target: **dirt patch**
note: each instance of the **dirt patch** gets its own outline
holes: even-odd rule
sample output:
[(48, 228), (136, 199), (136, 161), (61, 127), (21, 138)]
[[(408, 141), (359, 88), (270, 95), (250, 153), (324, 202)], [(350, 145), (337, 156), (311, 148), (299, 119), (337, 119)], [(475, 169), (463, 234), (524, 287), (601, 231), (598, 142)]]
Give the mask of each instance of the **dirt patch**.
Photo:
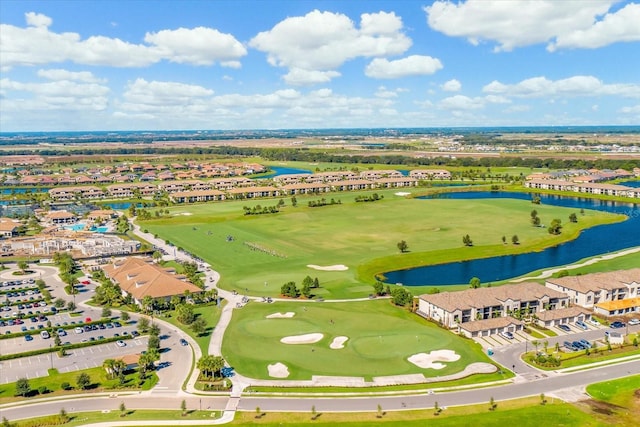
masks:
[(610, 416), (615, 415), (617, 410), (624, 409), (626, 408), (617, 405), (606, 402), (601, 401), (592, 399), (588, 399), (580, 402), (588, 406), (593, 412), (604, 415)]

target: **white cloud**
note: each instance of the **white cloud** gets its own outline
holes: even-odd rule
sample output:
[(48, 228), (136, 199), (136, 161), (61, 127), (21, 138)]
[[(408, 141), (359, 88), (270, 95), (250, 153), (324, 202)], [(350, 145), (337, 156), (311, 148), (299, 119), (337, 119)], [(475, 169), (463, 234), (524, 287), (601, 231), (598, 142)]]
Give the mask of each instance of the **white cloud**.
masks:
[(5, 78), (0, 80), (0, 92), (4, 94), (11, 92), (13, 95), (3, 100), (2, 106), (3, 112), (22, 112), (27, 111), (32, 112), (46, 110), (74, 111), (87, 109), (97, 111), (105, 110), (108, 105), (109, 88), (101, 84), (79, 82), (68, 80), (64, 80), (41, 83), (30, 82), (26, 83)]
[(104, 79), (100, 79), (93, 75), (93, 73), (86, 71), (78, 72), (74, 72), (62, 69), (48, 69), (46, 70), (42, 69), (37, 72), (38, 76), (49, 80), (58, 81), (66, 80), (83, 82), (86, 83), (104, 83), (107, 81)]
[(166, 106), (192, 104), (199, 102), (197, 98), (210, 97), (214, 94), (214, 91), (200, 86), (174, 82), (149, 81), (139, 78), (134, 81), (129, 83), (123, 95), (126, 101), (132, 104), (142, 104), (156, 106)]
[[(260, 32), (249, 42), (250, 46), (267, 54), (268, 61), (271, 65), (290, 69), (290, 75), (293, 70), (307, 70), (311, 84), (316, 83), (317, 75), (311, 71), (331, 71), (338, 68), (347, 61), (360, 57), (378, 57), (403, 54), (411, 45), (411, 40), (401, 32), (402, 20), (392, 12), (383, 12), (361, 15), (360, 29), (356, 28), (354, 22), (344, 14), (314, 10), (303, 16), (289, 17), (278, 23), (269, 31)], [(290, 78), (298, 84), (303, 84), (303, 80)], [(302, 71), (294, 71), (299, 76), (303, 76)]]
[(147, 33), (145, 40), (148, 44), (134, 44), (120, 39), (101, 36), (92, 36), (83, 40), (79, 34), (70, 32), (58, 33), (50, 31), (51, 18), (30, 12), (26, 14), (27, 27), (23, 28), (6, 24), (0, 24), (0, 32), (2, 39), (0, 50), (4, 71), (16, 66), (28, 66), (69, 61), (80, 64), (91, 65), (103, 65), (117, 67), (144, 67), (163, 60), (198, 65), (209, 65), (219, 61), (224, 65), (238, 68), (239, 64), (237, 60), (247, 54), (244, 46), (229, 34), (224, 34), (214, 29), (200, 27), (192, 29), (163, 30), (157, 33)]
[(401, 59), (390, 61), (384, 58), (377, 58), (373, 60), (367, 66), (364, 73), (369, 77), (383, 79), (399, 78), (409, 76), (426, 75), (433, 74), (443, 68), (442, 63), (437, 59), (429, 56), (413, 55)]
[(527, 79), (515, 84), (505, 84), (498, 81), (494, 81), (483, 87), (483, 92), (495, 95), (499, 95), (521, 97), (529, 97), (533, 98), (537, 97), (560, 96), (586, 96), (613, 95), (627, 97), (640, 97), (640, 85), (634, 84), (606, 84), (595, 77), (591, 76), (574, 76), (564, 79), (553, 81), (541, 76)]
[(484, 103), (482, 98), (471, 98), (467, 96), (461, 95), (456, 95), (442, 99), (439, 103), (439, 107), (447, 110), (470, 110), (479, 109), (484, 107)]
[(230, 34), (224, 34), (215, 29), (202, 27), (197, 27), (192, 29), (182, 28), (174, 30), (163, 30), (156, 33), (146, 33), (144, 41), (155, 46), (160, 50), (162, 57), (176, 63), (188, 63), (196, 65), (210, 65), (217, 61), (229, 61), (237, 67), (239, 64), (236, 60), (247, 54), (245, 47)]
[[(549, 50), (560, 47), (596, 47), (620, 41), (637, 40), (638, 20), (633, 21), (636, 12), (622, 10), (612, 16), (607, 15), (602, 23), (597, 19), (607, 12), (618, 0), (599, 0), (583, 1), (533, 0), (512, 1), (492, 0), (469, 0), (465, 2), (455, 3), (448, 1), (436, 1), (430, 6), (424, 8), (429, 26), (433, 29), (450, 36), (466, 37), (470, 43), (477, 45), (484, 40), (497, 42), (496, 51), (509, 51), (515, 48), (541, 43), (548, 43)], [(613, 28), (616, 22), (624, 23), (625, 27), (616, 32)], [(590, 40), (582, 42), (577, 39), (584, 34)]]
[(548, 50), (552, 51), (564, 48), (597, 48), (609, 45), (618, 42), (627, 42), (640, 41), (640, 4), (631, 3), (614, 13), (608, 13), (602, 19), (586, 29), (578, 29), (568, 33), (559, 35), (554, 43), (549, 43)]
[(335, 71), (326, 71), (308, 70), (297, 68), (291, 68), (287, 74), (283, 76), (283, 80), (288, 84), (298, 86), (326, 83), (330, 82), (334, 78), (340, 76), (340, 73)]
[(52, 19), (42, 14), (38, 14), (34, 12), (27, 12), (25, 16), (26, 21), (29, 26), (39, 28), (45, 28), (49, 27), (52, 23)]
[(443, 84), (441, 89), (447, 92), (457, 92), (461, 90), (462, 86), (460, 82), (456, 79), (451, 79)]
[(638, 105), (626, 107), (619, 109), (619, 112), (625, 114), (636, 114), (640, 115), (640, 104), (638, 104)]

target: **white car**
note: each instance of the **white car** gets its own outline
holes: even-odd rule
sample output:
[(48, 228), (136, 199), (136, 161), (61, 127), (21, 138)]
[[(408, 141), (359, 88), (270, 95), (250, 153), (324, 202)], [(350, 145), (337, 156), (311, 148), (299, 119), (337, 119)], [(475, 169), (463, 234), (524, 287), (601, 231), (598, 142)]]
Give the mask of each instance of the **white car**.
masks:
[(629, 320), (628, 324), (631, 325), (639, 325), (640, 323), (640, 319), (634, 319), (636, 318)]
[(122, 347), (126, 346), (126, 343), (124, 341), (120, 340), (119, 340), (115, 342), (117, 343), (116, 344), (120, 347)]
[(74, 330), (76, 334), (81, 334), (83, 333), (83, 329), (79, 327), (76, 327)]
[(600, 326), (600, 323), (596, 320), (592, 318), (588, 320), (588, 322), (595, 326)]

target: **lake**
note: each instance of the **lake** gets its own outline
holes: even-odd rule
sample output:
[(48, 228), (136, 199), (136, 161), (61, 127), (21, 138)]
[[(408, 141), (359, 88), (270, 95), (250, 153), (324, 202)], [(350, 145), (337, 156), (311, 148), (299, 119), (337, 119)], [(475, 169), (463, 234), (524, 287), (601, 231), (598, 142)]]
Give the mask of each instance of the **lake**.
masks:
[[(471, 278), (478, 277), (484, 283), (504, 280), (520, 276), (536, 270), (573, 263), (581, 259), (640, 245), (640, 206), (636, 204), (550, 195), (540, 195), (541, 203), (580, 209), (590, 209), (628, 215), (629, 219), (620, 223), (596, 226), (583, 231), (577, 239), (549, 248), (544, 251), (419, 267), (384, 273), (387, 283), (401, 283), (406, 286), (468, 284)], [(414, 200), (419, 204), (430, 198), (471, 199), (482, 199), (511, 198), (531, 201), (531, 194), (506, 192), (465, 192), (463, 193), (450, 193)]]

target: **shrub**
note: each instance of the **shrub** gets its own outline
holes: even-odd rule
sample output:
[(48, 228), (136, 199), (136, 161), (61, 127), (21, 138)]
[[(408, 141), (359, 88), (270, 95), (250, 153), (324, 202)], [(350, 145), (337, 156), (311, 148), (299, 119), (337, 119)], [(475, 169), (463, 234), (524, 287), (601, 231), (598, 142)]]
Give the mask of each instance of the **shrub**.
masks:
[(47, 386), (42, 386), (38, 388), (38, 392), (41, 396), (42, 395), (49, 393), (49, 388), (48, 390)]
[(62, 390), (68, 391), (66, 390), (71, 390), (72, 387), (71, 386), (69, 382), (62, 382), (60, 386)]

